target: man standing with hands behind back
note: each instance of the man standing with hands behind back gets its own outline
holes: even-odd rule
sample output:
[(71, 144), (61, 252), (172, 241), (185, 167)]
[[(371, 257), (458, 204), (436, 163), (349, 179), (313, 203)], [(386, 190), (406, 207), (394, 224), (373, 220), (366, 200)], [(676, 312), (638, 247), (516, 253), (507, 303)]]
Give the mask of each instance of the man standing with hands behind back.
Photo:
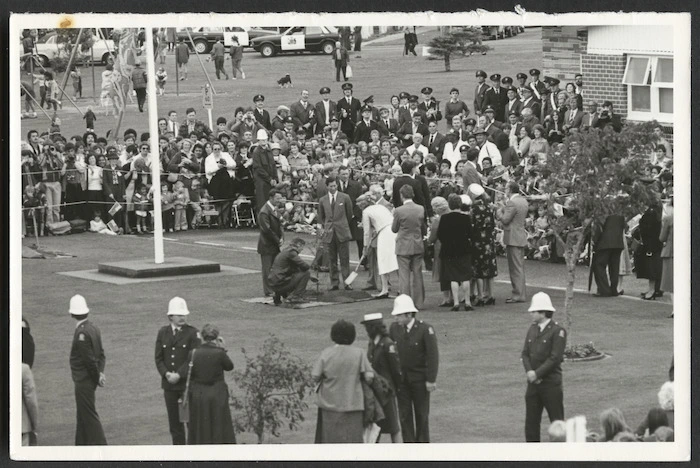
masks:
[(520, 188), (517, 182), (511, 181), (507, 183), (506, 191), (507, 203), (496, 211), (496, 217), (503, 223), (504, 234), (503, 241), (506, 246), (506, 252), (512, 289), (512, 296), (506, 299), (505, 303), (516, 303), (525, 302), (527, 298), (526, 291), (526, 283), (524, 267), (524, 250), (527, 243), (527, 232), (525, 228), (525, 222), (528, 211), (528, 201), (520, 195)]
[(419, 308), (423, 307), (425, 293), (422, 272), (422, 266), (424, 250), (423, 237), (427, 231), (425, 220), (425, 211), (424, 207), (413, 202), (414, 190), (411, 185), (404, 185), (399, 189), (402, 205), (394, 209), (394, 218), (392, 226), (392, 231), (397, 234), (395, 250), (399, 269), (399, 293), (411, 296), (415, 307)]
[(269, 285), (268, 277), (273, 263), (276, 256), (280, 251), (283, 240), (283, 234), (277, 209), (283, 201), (283, 196), (275, 189), (270, 190), (268, 200), (258, 214), (258, 223), (260, 230), (257, 251), (261, 257), (263, 283), (263, 287), (265, 296), (271, 296), (273, 292)]
[(189, 311), (185, 300), (179, 297), (174, 297), (170, 300), (167, 315), (170, 322), (159, 330), (155, 346), (155, 361), (157, 369), (162, 378), (161, 385), (163, 389), (169, 423), (170, 432), (174, 445), (185, 445), (185, 433), (183, 424), (179, 419), (178, 401), (182, 396), (186, 384), (185, 380), (181, 380), (177, 370), (186, 362), (190, 351), (200, 345), (200, 336), (198, 330), (186, 323)]
[[(318, 208), (319, 221), (318, 230), (322, 231), (321, 238), (322, 242), (327, 245), (330, 267), (331, 290), (338, 290), (340, 283), (338, 273), (338, 258), (340, 261), (340, 271), (344, 280), (350, 275), (349, 256), (349, 242), (352, 238), (351, 227), (353, 220), (352, 201), (348, 195), (338, 191), (338, 184), (336, 178), (330, 177), (326, 181), (328, 193), (320, 198)], [(352, 289), (349, 285), (345, 285), (346, 290)]]

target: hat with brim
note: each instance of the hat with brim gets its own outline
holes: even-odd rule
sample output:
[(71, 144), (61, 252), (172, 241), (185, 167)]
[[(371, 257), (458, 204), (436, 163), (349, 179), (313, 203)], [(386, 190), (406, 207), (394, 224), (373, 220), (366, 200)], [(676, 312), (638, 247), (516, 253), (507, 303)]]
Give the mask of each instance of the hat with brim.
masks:
[(81, 295), (77, 294), (70, 299), (69, 312), (71, 315), (80, 316), (86, 315), (89, 313), (89, 309), (87, 306), (85, 298)]
[(394, 303), (393, 309), (391, 315), (394, 316), (410, 313), (414, 313), (418, 311), (415, 306), (411, 297), (405, 294), (401, 294), (395, 298)]
[(174, 315), (183, 316), (189, 315), (189, 312), (186, 301), (182, 298), (177, 296), (170, 299), (167, 315), (170, 316)]
[(538, 311), (536, 312), (545, 311), (549, 311), (553, 312), (557, 310), (553, 306), (549, 295), (543, 292), (537, 292), (532, 298), (530, 307), (528, 308), (528, 312)]
[(359, 323), (363, 324), (380, 322), (384, 319), (382, 313), (378, 312), (376, 313), (365, 314), (363, 320)]

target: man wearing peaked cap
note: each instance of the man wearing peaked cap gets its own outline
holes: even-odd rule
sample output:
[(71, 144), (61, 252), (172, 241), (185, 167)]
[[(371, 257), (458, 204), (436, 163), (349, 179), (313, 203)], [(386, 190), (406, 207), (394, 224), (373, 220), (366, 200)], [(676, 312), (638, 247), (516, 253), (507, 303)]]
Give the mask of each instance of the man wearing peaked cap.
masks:
[(354, 136), (354, 130), (356, 125), (361, 118), (360, 112), (362, 105), (358, 98), (353, 97), (353, 84), (345, 82), (342, 87), (344, 97), (337, 102), (337, 110), (340, 121), (340, 125), (341, 131), (347, 135), (351, 140)]
[(258, 94), (253, 97), (253, 101), (255, 104), (255, 109), (254, 114), (256, 121), (262, 125), (266, 130), (270, 131), (272, 128), (270, 115), (268, 111), (264, 109), (264, 104), (265, 98), (262, 94)]
[(323, 99), (315, 104), (315, 126), (314, 135), (322, 134), (326, 128), (330, 126), (330, 120), (337, 115), (337, 105), (335, 101), (331, 100), (330, 95), (331, 91), (329, 87), (322, 87), (319, 92), (322, 98)]
[(402, 294), (395, 298), (392, 313), (396, 321), (391, 325), (389, 334), (392, 340), (396, 343), (401, 367), (401, 380), (398, 392), (398, 401), (403, 441), (407, 443), (421, 442), (426, 443), (430, 442), (429, 427), (430, 393), (436, 389), (436, 380), (438, 372), (439, 360), (437, 337), (433, 326), (415, 318), (417, 310), (410, 296)]
[(560, 92), (559, 85), (560, 81), (556, 78), (547, 76), (544, 81), (547, 92), (542, 99), (543, 100), (540, 119), (546, 126), (554, 129), (554, 125), (547, 125), (547, 122), (551, 120), (553, 112), (558, 109), (559, 105), (558, 101)]
[(163, 389), (169, 425), (169, 429), (172, 439), (173, 445), (186, 445), (184, 425), (179, 420), (178, 402), (184, 391), (186, 382), (179, 377), (178, 370), (187, 360), (190, 351), (200, 345), (200, 336), (198, 330), (186, 323), (189, 312), (185, 299), (178, 297), (173, 297), (169, 303), (167, 314), (169, 324), (162, 327), (158, 332), (155, 347), (155, 360), (156, 368), (161, 377), (161, 388)]
[(379, 130), (377, 122), (372, 119), (373, 108), (369, 105), (365, 104), (361, 109), (362, 120), (357, 124), (354, 130), (354, 138), (353, 142), (356, 144), (362, 141), (369, 143), (371, 140), (371, 132), (376, 129)]
[[(493, 108), (494, 114), (495, 121), (504, 122), (505, 120), (505, 106), (508, 100), (506, 91), (500, 87), (501, 74), (495, 74), (491, 75), (492, 87), (485, 92), (485, 106)], [(482, 111), (485, 112), (486, 108)]]
[(513, 84), (513, 80), (511, 77), (507, 76), (506, 76), (501, 79), (501, 83), (503, 88), (507, 89), (511, 88)]
[(106, 382), (104, 371), (106, 359), (102, 344), (100, 330), (88, 320), (89, 309), (85, 299), (82, 295), (75, 295), (70, 299), (69, 313), (77, 322), (70, 353), (70, 366), (75, 391), (77, 419), (75, 438), (75, 445), (107, 445), (102, 425), (95, 404), (95, 391), (98, 386), (103, 387)]
[(423, 96), (423, 101), (418, 105), (418, 109), (425, 113), (427, 118), (427, 122), (424, 122), (427, 124), (433, 121), (437, 122), (442, 119), (442, 115), (439, 109), (439, 105), (437, 101), (431, 96), (433, 91), (434, 90), (430, 87), (427, 86), (421, 89), (421, 93)]
[(527, 387), (525, 398), (526, 404), (525, 437), (527, 442), (539, 442), (542, 411), (545, 407), (551, 423), (557, 420), (564, 420), (564, 414), (561, 364), (566, 346), (566, 330), (551, 319), (555, 310), (548, 295), (543, 292), (539, 292), (532, 297), (528, 312), (533, 323), (528, 330), (521, 358), (526, 373)]
[(484, 82), (488, 74), (482, 70), (476, 71), (477, 84), (475, 89), (474, 98), (474, 110), (477, 115), (481, 115), (486, 105), (486, 91), (491, 88)]
[(365, 106), (369, 106), (371, 110), (371, 119), (376, 122), (378, 122), (379, 118), (379, 109), (373, 106), (374, 102), (374, 97), (375, 96), (371, 95), (370, 96), (363, 100), (363, 107)]
[(516, 87), (518, 90), (518, 94), (520, 99), (523, 99), (522, 90), (526, 87), (527, 87), (526, 83), (528, 78), (527, 74), (521, 72), (516, 75), (517, 82), (518, 80), (518, 84)]
[(545, 84), (539, 79), (540, 75), (540, 71), (534, 68), (529, 71), (529, 73), (532, 79), (528, 86), (532, 89), (535, 96), (538, 100), (542, 100), (542, 96), (547, 90)]

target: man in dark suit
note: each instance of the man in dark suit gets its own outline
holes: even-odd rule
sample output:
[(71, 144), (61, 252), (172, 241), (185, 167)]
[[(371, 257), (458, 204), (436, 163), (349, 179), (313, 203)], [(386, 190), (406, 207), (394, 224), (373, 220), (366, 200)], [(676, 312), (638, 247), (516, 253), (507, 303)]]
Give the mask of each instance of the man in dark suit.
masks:
[(354, 131), (356, 124), (360, 118), (361, 103), (358, 99), (353, 97), (353, 87), (352, 83), (343, 83), (342, 88), (344, 96), (337, 104), (337, 110), (340, 121), (340, 128), (351, 140), (354, 136)]
[(408, 109), (399, 112), (399, 127), (403, 126), (405, 123), (413, 121), (413, 118), (417, 113), (421, 118), (420, 122), (427, 125), (428, 121), (427, 115), (423, 111), (418, 108), (418, 97), (414, 95), (410, 95), (408, 99)]
[(294, 121), (296, 129), (304, 129), (307, 138), (311, 138), (313, 135), (315, 119), (315, 110), (313, 106), (309, 101), (309, 90), (302, 90), (300, 100), (290, 105), (290, 115)]
[(522, 101), (518, 97), (518, 92), (516, 88), (510, 88), (506, 91), (507, 97), (507, 101), (504, 107), (504, 115), (507, 116), (514, 112), (519, 115), (521, 113), (522, 105)]
[(331, 118), (337, 116), (337, 109), (335, 101), (330, 99), (330, 88), (324, 87), (319, 90), (322, 100), (316, 103), (315, 108), (315, 128), (314, 135), (323, 134), (324, 130), (325, 129), (330, 126)]
[(173, 297), (170, 301), (167, 316), (170, 323), (162, 327), (158, 332), (155, 347), (155, 361), (156, 367), (161, 377), (161, 385), (164, 395), (173, 445), (186, 445), (184, 425), (179, 419), (178, 401), (182, 396), (185, 389), (186, 381), (180, 378), (178, 371), (182, 365), (186, 363), (191, 350), (197, 348), (200, 344), (200, 338), (198, 330), (186, 323), (189, 311), (185, 300), (179, 297)]
[(287, 297), (288, 302), (293, 303), (304, 302), (304, 293), (310, 277), (310, 266), (300, 258), (299, 253), (303, 248), (305, 244), (304, 240), (300, 238), (294, 238), (289, 245), (276, 256), (270, 271), (269, 279), (268, 279), (270, 286), (274, 292), (274, 301), (275, 305), (281, 304), (281, 297)]
[(413, 135), (417, 133), (422, 134), (424, 141), (429, 132), (428, 128), (422, 121), (422, 115), (417, 112), (413, 116), (412, 120), (401, 125), (397, 133), (397, 138), (401, 141), (404, 148), (410, 146), (413, 142)]
[(390, 137), (395, 137), (399, 129), (398, 120), (390, 118), (389, 108), (382, 107), (380, 110), (380, 117), (377, 123), (378, 128), (381, 136)]
[(614, 131), (617, 132), (621, 131), (622, 125), (621, 120), (619, 115), (614, 113), (613, 109), (613, 105), (612, 101), (606, 100), (603, 104), (601, 110), (598, 115), (597, 127), (602, 129), (609, 125), (611, 125)]
[(252, 156), (252, 168), (255, 190), (256, 212), (259, 212), (267, 201), (269, 192), (273, 186), (277, 185), (277, 169), (267, 137), (266, 131), (261, 129), (258, 133), (258, 141)]
[(283, 240), (283, 233), (277, 209), (283, 202), (283, 195), (273, 188), (269, 193), (267, 201), (258, 214), (258, 223), (260, 231), (257, 248), (257, 251), (261, 257), (263, 288), (265, 296), (269, 296), (273, 293), (268, 282), (269, 273), (275, 257), (280, 251)]
[(527, 387), (525, 398), (526, 405), (525, 437), (527, 442), (539, 442), (542, 411), (546, 407), (550, 423), (558, 420), (564, 420), (562, 377), (561, 365), (566, 344), (567, 335), (565, 330), (551, 319), (555, 310), (548, 295), (543, 292), (539, 292), (533, 296), (529, 310), (533, 323), (528, 330), (521, 358), (526, 373)]
[(527, 85), (533, 92), (536, 99), (541, 101), (543, 98), (543, 96), (546, 92), (546, 87), (544, 83), (539, 79), (540, 75), (540, 70), (534, 68), (529, 71), (530, 76), (532, 77), (532, 81)]
[(264, 104), (265, 97), (261, 94), (256, 94), (253, 99), (255, 107), (254, 115), (256, 120), (266, 129), (269, 131), (272, 129), (271, 121), (269, 112), (263, 108)]
[(350, 169), (346, 166), (341, 166), (338, 170), (338, 191), (348, 195), (352, 203), (353, 222), (350, 225), (352, 236), (356, 241), (358, 249), (358, 256), (361, 257), (364, 245), (363, 240), (362, 230), (360, 226), (362, 221), (362, 210), (357, 206), (356, 201), (363, 191), (361, 183), (350, 178)]
[(341, 71), (342, 73), (344, 81), (348, 81), (346, 74), (347, 67), (349, 60), (349, 54), (346, 48), (342, 46), (340, 41), (335, 42), (335, 47), (332, 53), (332, 59), (334, 62), (336, 73), (336, 81), (339, 83)]
[(475, 89), (474, 106), (474, 110), (477, 116), (481, 115), (486, 106), (486, 93), (489, 87), (485, 82), (487, 76), (486, 72), (482, 70), (478, 70), (476, 73), (477, 84)]
[(398, 389), (398, 403), (403, 443), (430, 443), (429, 425), (430, 393), (435, 390), (439, 364), (439, 353), (436, 333), (432, 326), (415, 318), (417, 310), (410, 297), (406, 295), (400, 295), (395, 299), (392, 314), (396, 321), (391, 324), (389, 333), (392, 340), (396, 343), (401, 367), (401, 379)]
[(477, 162), (480, 152), (480, 151), (477, 147), (471, 148), (463, 144), (460, 150), (467, 149), (467, 161), (462, 168), (463, 186), (465, 190), (472, 184), (482, 185), (481, 177), (477, 169)]
[(438, 125), (436, 121), (431, 121), (428, 126), (428, 132), (427, 139), (424, 139), (424, 143), (427, 147), (429, 152), (436, 156), (437, 160), (441, 160), (445, 142), (445, 136), (438, 131)]
[(588, 110), (582, 117), (581, 128), (596, 128), (598, 124), (598, 106), (597, 102), (593, 101), (587, 102)]
[(624, 246), (623, 241), (625, 224), (625, 220), (623, 216), (615, 214), (611, 214), (605, 218), (603, 224), (599, 221), (594, 223), (592, 235), (593, 249), (592, 267), (598, 292), (593, 295), (600, 297), (611, 297), (617, 295), (618, 288), (620, 259), (622, 250)]
[(372, 140), (370, 137), (372, 130), (379, 130), (377, 122), (372, 119), (372, 108), (366, 104), (361, 110), (362, 119), (356, 126), (354, 132), (354, 143), (356, 144), (362, 141), (368, 143)]
[(544, 83), (545, 83), (546, 92), (543, 96), (541, 114), (540, 119), (546, 127), (547, 122), (553, 119), (552, 113), (559, 108), (558, 98), (560, 91), (559, 86), (560, 80), (552, 77), (545, 77)]
[(522, 89), (522, 91), (524, 98), (522, 102), (521, 113), (523, 113), (522, 110), (526, 108), (530, 108), (533, 116), (539, 119), (541, 109), (541, 105), (539, 101), (534, 98), (532, 89), (528, 87)]
[[(429, 190), (425, 178), (421, 176), (422, 181), (414, 174), (416, 170), (416, 163), (411, 160), (406, 160), (401, 163), (401, 167), (403, 174), (395, 179), (392, 188), (392, 202), (395, 208), (401, 206), (403, 202), (400, 196), (400, 190), (403, 185), (411, 185), (413, 192), (412, 201), (426, 209), (430, 204)], [(425, 181), (425, 187), (422, 186)]]
[(527, 79), (527, 74), (520, 72), (516, 75), (517, 82), (518, 80), (518, 84), (515, 88), (519, 91), (518, 92), (519, 99), (523, 100), (524, 98), (522, 91), (522, 90), (528, 86), (526, 85)]
[(506, 197), (507, 201), (504, 207), (499, 208), (496, 213), (496, 218), (502, 222), (504, 232), (503, 241), (506, 246), (506, 251), (512, 288), (512, 295), (504, 302), (511, 303), (525, 302), (527, 297), (526, 290), (526, 283), (524, 267), (524, 250), (527, 243), (527, 232), (525, 228), (525, 222), (528, 210), (528, 201), (520, 195), (520, 188), (517, 182), (511, 180), (506, 187)]
[(395, 250), (399, 268), (399, 293), (410, 295), (417, 308), (423, 307), (425, 293), (422, 272), (422, 268), (424, 249), (423, 237), (426, 233), (425, 212), (423, 207), (413, 202), (414, 190), (410, 185), (405, 185), (400, 188), (401, 206), (395, 208), (392, 231), (397, 234)]
[(490, 79), (492, 83), (491, 87), (486, 92), (484, 97), (485, 105), (494, 109), (494, 119), (500, 122), (505, 122), (505, 107), (508, 99), (506, 90), (502, 89), (500, 85), (501, 83), (501, 75), (497, 73), (491, 75)]
[(418, 105), (418, 109), (425, 113), (427, 118), (428, 122), (439, 122), (442, 118), (442, 114), (440, 110), (437, 101), (432, 96), (433, 89), (427, 86), (421, 89), (421, 93), (423, 97), (423, 101)]
[[(338, 260), (340, 260), (340, 271), (344, 280), (350, 275), (349, 256), (349, 242), (352, 238), (351, 226), (353, 222), (352, 201), (348, 195), (338, 191), (338, 184), (336, 179), (330, 177), (325, 181), (328, 193), (320, 198), (318, 208), (319, 223), (318, 230), (323, 232), (321, 239), (326, 245), (330, 263), (330, 270), (331, 290), (339, 290)], [(345, 289), (352, 289), (348, 284)]]

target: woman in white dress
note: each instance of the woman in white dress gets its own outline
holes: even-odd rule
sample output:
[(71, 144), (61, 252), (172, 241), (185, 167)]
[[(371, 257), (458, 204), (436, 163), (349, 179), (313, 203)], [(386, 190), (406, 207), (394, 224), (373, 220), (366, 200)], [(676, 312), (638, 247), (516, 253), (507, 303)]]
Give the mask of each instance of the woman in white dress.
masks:
[(367, 193), (357, 198), (356, 204), (362, 211), (362, 220), (364, 232), (364, 241), (365, 249), (369, 249), (376, 235), (376, 241), (377, 273), (380, 277), (382, 285), (381, 291), (373, 297), (380, 298), (384, 298), (388, 297), (389, 289), (389, 284), (388, 277), (391, 272), (399, 270), (395, 252), (396, 234), (392, 232), (391, 227), (393, 220), (393, 216), (390, 210), (382, 204), (380, 199), (376, 201)]

